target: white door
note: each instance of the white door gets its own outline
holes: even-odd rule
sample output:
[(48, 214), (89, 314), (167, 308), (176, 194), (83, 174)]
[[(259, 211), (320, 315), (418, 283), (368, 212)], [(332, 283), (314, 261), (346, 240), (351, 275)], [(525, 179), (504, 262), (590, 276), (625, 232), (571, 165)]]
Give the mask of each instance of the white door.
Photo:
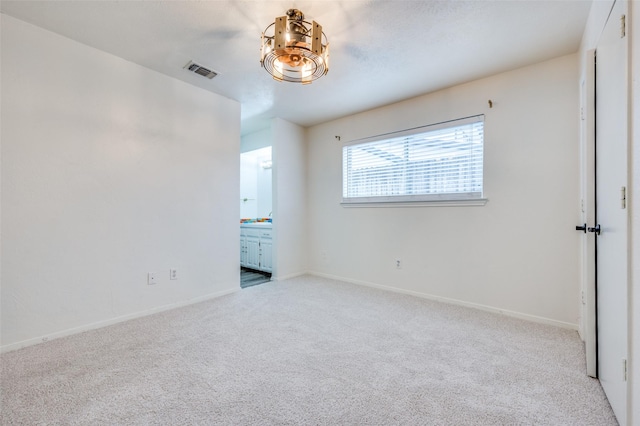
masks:
[(628, 109), (627, 76), (627, 38), (622, 27), (627, 10), (627, 1), (617, 0), (614, 5), (596, 50), (596, 219), (597, 226), (588, 229), (596, 234), (597, 332), (598, 356), (598, 377), (620, 424), (626, 424), (627, 390), (625, 371), (627, 356), (627, 290), (628, 282), (627, 259), (627, 208), (622, 200), (627, 184), (627, 114)]

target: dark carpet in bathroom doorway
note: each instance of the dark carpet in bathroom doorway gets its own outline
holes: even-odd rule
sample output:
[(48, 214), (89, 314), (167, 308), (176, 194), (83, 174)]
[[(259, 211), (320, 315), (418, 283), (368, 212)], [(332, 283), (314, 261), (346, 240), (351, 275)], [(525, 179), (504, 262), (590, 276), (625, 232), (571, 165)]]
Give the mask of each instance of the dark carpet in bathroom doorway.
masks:
[(265, 283), (271, 281), (271, 274), (243, 268), (241, 270), (241, 288), (245, 288)]

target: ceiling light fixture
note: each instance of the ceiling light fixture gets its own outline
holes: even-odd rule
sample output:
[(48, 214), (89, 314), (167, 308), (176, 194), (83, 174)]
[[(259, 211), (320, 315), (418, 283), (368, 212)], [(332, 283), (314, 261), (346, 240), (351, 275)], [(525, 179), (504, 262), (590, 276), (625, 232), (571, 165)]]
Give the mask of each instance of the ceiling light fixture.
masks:
[(277, 17), (274, 23), (270, 24), (262, 34), (261, 47), (261, 65), (276, 80), (307, 84), (327, 74), (329, 69), (329, 44), (326, 36), (322, 30), (322, 26), (315, 21), (311, 23), (304, 20), (304, 15), (299, 9), (289, 9), (285, 16)]

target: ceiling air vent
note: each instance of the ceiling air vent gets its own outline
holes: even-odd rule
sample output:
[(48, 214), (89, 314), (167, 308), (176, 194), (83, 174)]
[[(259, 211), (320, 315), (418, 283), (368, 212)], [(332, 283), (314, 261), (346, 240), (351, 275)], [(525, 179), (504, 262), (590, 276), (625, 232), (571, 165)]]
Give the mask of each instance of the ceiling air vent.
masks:
[(211, 79), (217, 76), (219, 74), (218, 73), (191, 61), (190, 60), (184, 68), (190, 71), (200, 75), (208, 78)]

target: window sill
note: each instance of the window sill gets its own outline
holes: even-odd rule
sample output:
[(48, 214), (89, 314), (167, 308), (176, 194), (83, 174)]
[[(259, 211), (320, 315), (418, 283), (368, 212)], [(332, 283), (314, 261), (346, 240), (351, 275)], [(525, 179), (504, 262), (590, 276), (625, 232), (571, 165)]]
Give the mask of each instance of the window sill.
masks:
[(396, 207), (452, 207), (475, 206), (484, 206), (489, 201), (486, 197), (481, 199), (465, 200), (443, 200), (421, 201), (385, 201), (369, 202), (357, 201), (353, 202), (345, 201), (341, 202), (342, 207), (351, 208), (365, 208), (369, 207), (373, 208)]

